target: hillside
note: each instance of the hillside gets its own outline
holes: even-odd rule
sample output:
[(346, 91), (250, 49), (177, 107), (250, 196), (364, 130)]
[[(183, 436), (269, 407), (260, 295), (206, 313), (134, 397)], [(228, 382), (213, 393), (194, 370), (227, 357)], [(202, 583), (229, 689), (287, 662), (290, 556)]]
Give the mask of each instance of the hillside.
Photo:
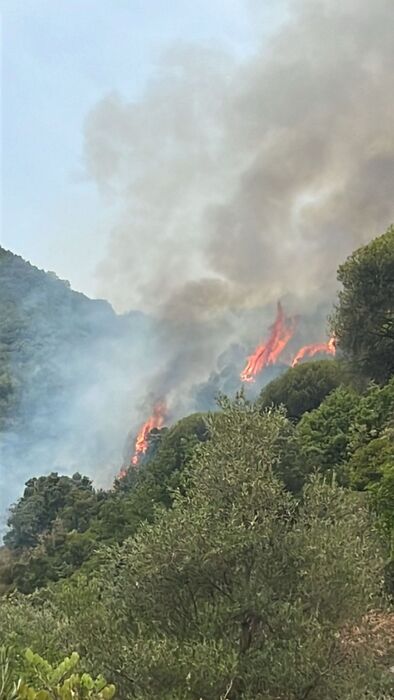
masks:
[(57, 387), (65, 392), (69, 378), (67, 374), (71, 363), (63, 363), (62, 370), (63, 376), (59, 376), (60, 360), (78, 353), (83, 345), (102, 336), (106, 331), (114, 332), (117, 325), (117, 317), (106, 301), (94, 301), (70, 289), (69, 283), (59, 279), (52, 273), (45, 273), (11, 252), (0, 248), (0, 320), (1, 403), (0, 423), (1, 429), (21, 429), (28, 424), (26, 412), (21, 411), (22, 403), (27, 391), (26, 403), (35, 402), (37, 408), (42, 401), (46, 404), (51, 392)]
[[(108, 302), (91, 299), (70, 289), (69, 283), (57, 278), (55, 274), (42, 271), (10, 252), (0, 248), (0, 392), (1, 478), (0, 513), (19, 494), (24, 480), (29, 476), (56, 468), (69, 473), (79, 468), (108, 481), (113, 475), (106, 472), (105, 464), (115, 466), (121, 459), (123, 442), (128, 429), (127, 402), (134, 385), (130, 363), (136, 345), (147, 331), (150, 322), (140, 313), (117, 316)], [(108, 415), (105, 403), (112, 401), (113, 420)], [(115, 402), (112, 395), (121, 387)], [(129, 374), (131, 383), (124, 382)]]
[[(44, 683), (48, 697), (64, 696), (72, 686), (78, 697), (104, 698), (167, 698), (216, 700), (295, 699), (387, 699), (393, 696), (392, 604), (394, 593), (394, 440), (393, 311), (394, 289), (394, 230), (392, 226), (385, 234), (355, 252), (338, 269), (342, 286), (330, 325), (341, 352), (338, 358), (297, 363), (263, 388), (257, 400), (248, 400), (242, 392), (234, 398), (221, 397), (215, 413), (189, 415), (169, 427), (154, 427), (147, 435), (147, 450), (106, 490), (95, 489), (91, 479), (77, 472), (70, 476), (54, 472), (28, 479), (22, 496), (12, 508), (0, 558), (0, 668), (6, 688), (22, 678), (40, 695)], [(71, 322), (67, 313), (54, 335), (72, 351), (92, 351), (92, 336), (108, 352), (108, 337), (131, 337), (130, 319), (118, 319), (110, 310), (83, 325), (90, 329), (83, 341), (78, 330), (83, 314), (72, 310), (70, 335), (60, 333)], [(44, 361), (46, 345), (39, 340), (49, 330), (43, 317), (40, 336), (31, 335), (33, 351)], [(32, 365), (20, 363), (18, 370), (27, 382)], [(26, 325), (13, 322), (26, 338)], [(48, 400), (39, 384), (38, 401)], [(13, 396), (15, 416), (22, 409)]]

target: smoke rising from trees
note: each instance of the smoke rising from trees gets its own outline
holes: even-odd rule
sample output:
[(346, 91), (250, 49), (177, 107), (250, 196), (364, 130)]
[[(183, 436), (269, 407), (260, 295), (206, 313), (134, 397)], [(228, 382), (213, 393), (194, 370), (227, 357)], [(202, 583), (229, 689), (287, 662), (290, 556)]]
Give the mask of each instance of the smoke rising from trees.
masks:
[(116, 94), (106, 96), (88, 116), (85, 137), (87, 171), (102, 190), (116, 202), (117, 215), (108, 246), (108, 254), (98, 270), (99, 291), (121, 309), (134, 307), (158, 311), (177, 319), (206, 318), (226, 308), (263, 305), (289, 293), (305, 300), (322, 300), (333, 294), (337, 264), (353, 249), (385, 230), (393, 216), (391, 188), (394, 177), (394, 145), (392, 134), (394, 56), (392, 50), (391, 0), (346, 0), (340, 4), (321, 0), (305, 0), (289, 3), (289, 16), (274, 35), (264, 41), (253, 57), (242, 61), (217, 49), (179, 46), (167, 51), (143, 99), (135, 104)]

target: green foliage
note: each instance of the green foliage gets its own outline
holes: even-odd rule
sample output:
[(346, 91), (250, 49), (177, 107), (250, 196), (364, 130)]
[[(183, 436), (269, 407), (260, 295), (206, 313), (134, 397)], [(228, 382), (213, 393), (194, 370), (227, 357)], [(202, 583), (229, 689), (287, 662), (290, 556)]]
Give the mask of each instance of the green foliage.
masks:
[[(75, 358), (81, 359), (80, 355), (89, 340), (97, 340), (110, 325), (115, 325), (116, 316), (108, 303), (101, 301), (92, 301), (83, 295), (72, 291), (68, 282), (58, 279), (56, 275), (39, 270), (19, 257), (0, 247), (0, 430), (12, 430), (24, 435), (33, 429), (37, 433), (47, 430), (51, 420), (51, 404), (53, 397), (64, 402), (69, 394), (68, 388), (72, 375)], [(82, 371), (77, 373), (78, 379), (81, 383), (89, 365), (79, 362)]]
[(13, 678), (13, 673), (10, 661), (10, 656), (9, 651), (5, 646), (0, 646), (0, 700), (16, 700), (18, 696), (17, 695), (18, 690)]
[(15, 552), (15, 557), (1, 568), (0, 558), (0, 579), (5, 589), (12, 584), (22, 593), (29, 593), (51, 582), (70, 576), (81, 567), (90, 570), (95, 566), (95, 551), (100, 543), (112, 544), (121, 542), (128, 536), (135, 533), (141, 522), (153, 520), (156, 508), (160, 505), (167, 507), (172, 505), (174, 491), (179, 487), (181, 475), (191, 456), (196, 445), (208, 438), (206, 423), (203, 414), (194, 414), (179, 421), (170, 429), (166, 429), (154, 435), (155, 448), (137, 470), (131, 467), (125, 479), (115, 483), (115, 490), (106, 493), (93, 491), (90, 480), (77, 474), (71, 478), (55, 474), (28, 481), (23, 496), (11, 510), (9, 522), (10, 529), (5, 537), (5, 544)]
[(13, 582), (13, 573), (14, 553), (5, 547), (0, 547), (0, 596), (8, 592), (12, 586)]
[(123, 697), (216, 700), (221, 697), (253, 699), (262, 698), (327, 698), (346, 697), (351, 688), (360, 693), (376, 684), (368, 659), (355, 653), (355, 657), (344, 655), (340, 640), (341, 627), (357, 622), (379, 592), (378, 580), (381, 564), (365, 509), (344, 490), (316, 479), (306, 487), (301, 504), (284, 489), (274, 474), (280, 459), (282, 434), (288, 438), (286, 417), (280, 412), (264, 412), (241, 401), (225, 405), (209, 424), (211, 438), (195, 451), (187, 474), (188, 491), (177, 496), (173, 509), (163, 512), (154, 524), (144, 526), (120, 548), (108, 552), (98, 584), (103, 603), (96, 627), (89, 626), (83, 604), (77, 614), (79, 643), (89, 648), (95, 667), (110, 669)]
[[(92, 475), (112, 461), (117, 451), (115, 441), (123, 438), (115, 414), (109, 419), (104, 408), (120, 384), (125, 389), (117, 402), (118, 408), (126, 398), (125, 377), (129, 376), (131, 355), (154, 322), (136, 311), (117, 316), (109, 304), (101, 300), (92, 300), (70, 289), (70, 285), (53, 274), (40, 270), (0, 247), (0, 436), (2, 469), (8, 473), (2, 481), (0, 493), (0, 510), (4, 513), (16, 496), (15, 485), (23, 483), (40, 467), (42, 474), (54, 471), (70, 472), (71, 465), (82, 464)], [(81, 502), (80, 520), (83, 516), (84, 507)], [(86, 513), (90, 518), (88, 505)]]
[(334, 469), (351, 483), (355, 488), (364, 488), (378, 466), (375, 462), (381, 460), (387, 440), (380, 443), (376, 440), (389, 428), (394, 416), (394, 379), (382, 387), (372, 384), (360, 395), (350, 388), (340, 387), (328, 396), (317, 409), (303, 416), (297, 427), (297, 433), (300, 449), (310, 467), (324, 471)]
[(9, 548), (30, 547), (38, 544), (41, 535), (49, 530), (56, 519), (62, 522), (65, 529), (82, 531), (86, 528), (93, 511), (97, 511), (97, 498), (93, 490), (91, 481), (77, 473), (71, 478), (53, 473), (48, 476), (30, 479), (27, 483), (23, 495), (15, 506), (11, 506), (11, 514), (8, 521), (9, 530), (3, 539)]
[[(394, 378), (382, 387), (371, 384), (361, 396), (351, 390), (340, 388), (326, 398), (318, 409), (304, 415), (296, 429), (301, 455), (305, 460), (304, 469), (308, 470), (317, 469), (324, 472), (335, 471), (340, 480), (356, 490), (366, 491), (370, 497), (368, 501), (378, 516), (378, 520), (389, 554), (389, 561), (394, 561), (394, 524), (392, 514), (394, 510), (394, 480), (392, 474), (394, 459)], [(387, 588), (394, 594), (394, 582), (387, 582)], [(387, 570), (392, 569), (392, 563)]]
[(100, 676), (95, 680), (87, 673), (79, 674), (75, 672), (79, 662), (79, 655), (74, 652), (70, 657), (66, 657), (61, 663), (54, 666), (40, 656), (27, 649), (24, 655), (23, 674), (17, 681), (13, 681), (12, 658), (10, 651), (2, 647), (0, 651), (0, 700), (111, 700), (115, 694), (115, 687), (107, 684), (104, 678)]
[(344, 264), (339, 267), (338, 279), (344, 287), (339, 294), (339, 301), (333, 321), (333, 327), (340, 349), (351, 362), (354, 369), (361, 374), (378, 382), (386, 382), (394, 374), (394, 226), (391, 226), (386, 233), (353, 253)]
[[(95, 553), (100, 543), (115, 544), (134, 534), (143, 522), (153, 522), (157, 506), (171, 507), (176, 489), (185, 487), (183, 475), (196, 447), (209, 437), (205, 415), (195, 414), (179, 421), (176, 425), (155, 435), (155, 448), (139, 470), (130, 469), (126, 479), (118, 482), (113, 492), (95, 494), (87, 478), (77, 475), (72, 479), (52, 475), (28, 482), (24, 495), (14, 509), (11, 519), (12, 528), (6, 539), (11, 543), (24, 542), (26, 546), (9, 565), (0, 570), (4, 589), (13, 584), (21, 591), (27, 593), (52, 581), (70, 576), (82, 566), (86, 572), (94, 570), (97, 558)], [(372, 384), (362, 396), (350, 388), (341, 387), (331, 392), (315, 410), (304, 414), (295, 429), (288, 421), (279, 438), (279, 456), (274, 470), (290, 491), (297, 494), (312, 470), (335, 471), (341, 481), (363, 489), (373, 480), (374, 465), (373, 452), (379, 452), (379, 444), (367, 446), (384, 431), (394, 413), (394, 379), (382, 388)], [(320, 377), (337, 366), (334, 361), (306, 363), (293, 371), (302, 370), (300, 383), (307, 385), (312, 367), (314, 376)], [(28, 548), (27, 542), (35, 543)]]
[(327, 360), (321, 360), (300, 364), (293, 368), (289, 368), (286, 372), (263, 388), (260, 397), (261, 407), (277, 406), (284, 405), (290, 418), (298, 420), (305, 413), (318, 407), (326, 396), (344, 382), (344, 371), (339, 361)]
[(130, 484), (132, 488), (139, 488), (143, 483), (152, 482), (162, 487), (163, 499), (164, 504), (169, 505), (170, 491), (179, 485), (179, 476), (188, 462), (196, 445), (208, 438), (208, 432), (204, 413), (195, 413), (181, 419), (169, 429), (165, 428), (160, 431), (152, 431), (149, 441), (150, 445), (146, 457), (141, 463), (141, 467), (137, 471), (133, 466), (129, 467), (127, 475), (116, 485), (122, 490), (127, 490)]
[(369, 497), (369, 502), (372, 508), (377, 515), (379, 528), (383, 536), (387, 551), (387, 563), (385, 569), (385, 577), (386, 587), (390, 595), (394, 595), (394, 432), (392, 428), (387, 428), (380, 437), (370, 441), (367, 445), (359, 448), (351, 457), (348, 467), (351, 478), (351, 484), (358, 489), (365, 490)]
[(390, 537), (391, 547), (391, 554), (394, 558), (394, 443), (393, 438), (391, 441), (390, 454), (387, 450), (387, 461), (380, 467), (380, 479), (374, 483), (369, 484), (368, 488), (373, 497), (373, 503), (378, 514), (380, 522), (382, 526)]
[[(390, 679), (383, 671), (388, 659), (374, 659), (370, 648), (352, 648), (344, 655), (342, 630), (359, 623), (365, 612), (379, 603), (382, 562), (366, 508), (349, 492), (315, 477), (307, 484), (300, 499), (288, 492), (275, 475), (282, 461), (284, 444), (295, 441), (292, 426), (281, 411), (264, 411), (240, 398), (234, 403), (223, 401), (222, 410), (207, 421), (210, 439), (194, 447), (171, 509), (156, 510), (154, 522), (141, 524), (136, 534), (121, 545), (102, 549), (94, 576), (80, 576), (32, 596), (0, 601), (0, 642), (20, 649), (29, 645), (56, 667), (56, 659), (77, 651), (84, 660), (83, 673), (102, 673), (118, 686), (120, 697), (217, 700), (221, 698), (250, 700), (359, 698), (385, 688)], [(33, 683), (36, 692), (43, 687)]]
[(359, 403), (359, 396), (350, 388), (340, 387), (330, 394), (317, 409), (304, 415), (297, 426), (297, 434), (301, 452), (305, 459), (309, 469), (317, 469), (323, 472), (339, 468), (346, 461), (351, 438), (350, 431)]
[[(52, 580), (57, 580), (74, 572), (88, 558), (94, 547), (94, 541), (85, 533), (106, 497), (104, 493), (93, 491), (91, 480), (77, 473), (72, 478), (54, 473), (48, 476), (30, 479), (27, 483), (22, 497), (11, 509), (11, 513), (8, 523), (9, 529), (4, 538), (7, 548), (4, 552), (4, 566), (0, 568), (0, 580), (4, 586), (13, 585), (23, 592), (28, 593)], [(5, 557), (7, 551), (14, 556)]]
[(387, 472), (394, 463), (394, 436), (392, 431), (388, 430), (381, 436), (358, 448), (351, 456), (348, 462), (348, 471), (351, 485), (358, 490), (364, 490), (371, 487), (382, 478), (383, 473)]
[(357, 409), (351, 428), (351, 433), (350, 448), (352, 452), (361, 446), (376, 438), (391, 424), (394, 426), (394, 377), (383, 387), (371, 384), (361, 397)]
[(101, 507), (97, 517), (91, 524), (90, 534), (101, 542), (109, 543), (122, 542), (126, 537), (135, 533), (142, 522), (146, 521), (151, 522), (158, 506), (171, 507), (175, 490), (180, 486), (181, 476), (189, 461), (196, 446), (208, 438), (208, 432), (204, 414), (197, 413), (182, 419), (169, 429), (164, 430), (154, 436), (155, 446), (151, 457), (143, 462), (138, 470), (131, 466), (125, 478), (115, 484), (115, 491)]

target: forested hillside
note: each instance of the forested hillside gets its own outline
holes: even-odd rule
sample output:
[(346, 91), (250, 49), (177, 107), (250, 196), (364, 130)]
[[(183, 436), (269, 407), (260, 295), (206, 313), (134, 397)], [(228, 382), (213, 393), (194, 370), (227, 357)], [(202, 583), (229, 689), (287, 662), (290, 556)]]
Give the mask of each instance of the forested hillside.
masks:
[[(80, 474), (37, 476), (26, 483), (24, 493), (12, 509), (0, 561), (0, 580), (3, 596), (0, 602), (0, 669), (4, 698), (161, 698), (169, 700), (387, 700), (394, 696), (394, 615), (392, 608), (394, 587), (394, 227), (356, 252), (339, 267), (340, 292), (329, 322), (339, 350), (337, 358), (300, 363), (264, 387), (257, 400), (249, 402), (243, 393), (221, 398), (216, 413), (188, 415), (170, 428), (154, 429), (149, 436), (149, 447), (137, 468), (132, 465), (110, 490), (95, 490), (90, 479)], [(3, 420), (12, 421), (18, 401), (18, 382), (34, 376), (26, 351), (12, 331), (8, 350), (4, 347)], [(110, 308), (98, 302), (96, 325), (118, 323)], [(80, 345), (85, 331), (82, 309), (85, 301), (69, 296), (80, 307)], [(20, 353), (17, 369), (13, 374), (11, 346)], [(38, 358), (41, 346), (34, 325), (33, 341)], [(73, 294), (56, 279), (58, 294)], [(26, 331), (29, 311), (17, 324)]]
[[(119, 461), (129, 418), (125, 411), (128, 401), (126, 375), (132, 392), (133, 380), (130, 362), (149, 325), (148, 319), (137, 313), (118, 317), (107, 302), (88, 298), (71, 290), (69, 284), (59, 279), (52, 273), (45, 273), (10, 252), (0, 248), (0, 431), (1, 446), (0, 509), (2, 513), (18, 494), (17, 490), (27, 477), (56, 468), (68, 473), (81, 468), (104, 478), (105, 465)], [(109, 418), (106, 403), (112, 400), (113, 422)], [(117, 392), (115, 403), (112, 395)], [(101, 442), (96, 441), (101, 434)]]
[[(79, 357), (84, 344), (91, 342), (109, 328), (113, 333), (117, 326), (117, 317), (106, 301), (93, 301), (71, 290), (69, 284), (59, 279), (53, 274), (39, 270), (11, 252), (0, 248), (0, 309), (1, 313), (0, 340), (1, 384), (0, 429), (31, 429), (31, 419), (35, 420), (34, 431), (48, 423), (43, 413), (50, 411), (51, 394), (60, 387), (65, 393), (72, 378), (70, 374), (74, 356)], [(29, 412), (20, 410), (22, 400), (31, 408)], [(84, 376), (81, 371), (79, 381)], [(70, 356), (70, 362), (64, 361)]]

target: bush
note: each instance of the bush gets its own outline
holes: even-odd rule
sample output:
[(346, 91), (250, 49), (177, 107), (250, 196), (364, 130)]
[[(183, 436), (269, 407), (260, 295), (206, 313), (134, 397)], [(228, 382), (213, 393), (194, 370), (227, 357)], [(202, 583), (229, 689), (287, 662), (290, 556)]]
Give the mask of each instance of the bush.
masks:
[(262, 407), (277, 406), (284, 405), (288, 415), (291, 419), (299, 420), (303, 414), (318, 407), (327, 395), (344, 382), (344, 371), (339, 361), (329, 360), (322, 360), (303, 363), (287, 370), (284, 374), (271, 382), (263, 389), (260, 395), (260, 402)]

